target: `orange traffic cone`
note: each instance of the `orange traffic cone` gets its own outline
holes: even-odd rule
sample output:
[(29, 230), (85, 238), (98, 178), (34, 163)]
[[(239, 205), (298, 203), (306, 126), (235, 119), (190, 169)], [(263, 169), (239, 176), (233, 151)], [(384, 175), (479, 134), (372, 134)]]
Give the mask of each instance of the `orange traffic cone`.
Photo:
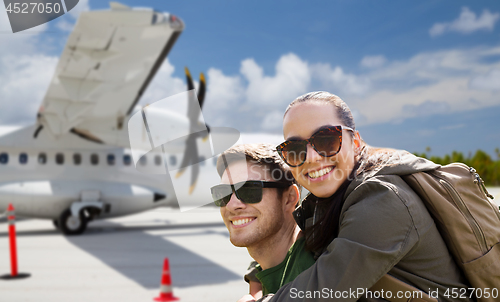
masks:
[(176, 301), (180, 299), (174, 296), (173, 297), (173, 292), (171, 284), (172, 284), (169, 266), (169, 262), (168, 258), (165, 258), (164, 262), (164, 266), (162, 276), (160, 288), (160, 294), (158, 297), (154, 298), (154, 301)]

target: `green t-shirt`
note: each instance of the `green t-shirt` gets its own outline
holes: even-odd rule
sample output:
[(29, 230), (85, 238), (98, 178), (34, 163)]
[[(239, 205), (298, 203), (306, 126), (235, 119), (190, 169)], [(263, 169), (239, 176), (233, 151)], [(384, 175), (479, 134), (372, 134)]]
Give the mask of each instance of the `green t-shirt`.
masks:
[(292, 281), (302, 272), (310, 267), (315, 262), (314, 255), (312, 252), (305, 250), (305, 241), (304, 237), (301, 237), (291, 246), (283, 262), (274, 267), (264, 270), (258, 264), (256, 267), (259, 271), (256, 275), (262, 285), (263, 295), (266, 295), (270, 293), (276, 293), (280, 287)]

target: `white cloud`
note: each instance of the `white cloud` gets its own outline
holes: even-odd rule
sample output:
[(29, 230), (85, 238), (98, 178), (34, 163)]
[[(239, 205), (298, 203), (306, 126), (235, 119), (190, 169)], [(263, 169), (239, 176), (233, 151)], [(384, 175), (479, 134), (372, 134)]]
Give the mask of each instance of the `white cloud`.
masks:
[(377, 68), (383, 66), (387, 61), (387, 59), (382, 55), (375, 55), (373, 56), (366, 56), (361, 60), (360, 64), (362, 67), (371, 68)]
[(0, 5), (0, 46), (0, 57), (11, 55), (21, 55), (30, 54), (37, 51), (40, 34), (47, 30), (48, 24), (46, 23), (17, 33), (13, 33), (7, 13), (5, 10), (3, 5)]
[(13, 33), (10, 24), (7, 13), (2, 7), (0, 11), (0, 52), (0, 124), (26, 124), (34, 122), (36, 117), (36, 113), (41, 103), (51, 79), (57, 63), (57, 58), (52, 56), (41, 54), (39, 50), (40, 36), (48, 27), (47, 23), (18, 33)]
[(266, 115), (263, 120), (262, 123), (262, 129), (270, 130), (271, 131), (275, 130), (280, 131), (282, 128), (283, 117), (284, 111), (278, 110), (274, 110)]
[(4, 56), (0, 62), (0, 84), (0, 109), (0, 124), (24, 124), (33, 123), (36, 117), (36, 113), (42, 101), (51, 79), (57, 63), (57, 58), (43, 55), (22, 55), (20, 56)]
[(449, 24), (443, 23), (435, 23), (431, 28), (429, 31), (430, 36), (434, 37), (437, 36), (444, 34), (445, 31), (449, 28)]
[(0, 6), (0, 31), (3, 35), (5, 32), (9, 32), (12, 33), (12, 30), (9, 21), (8, 15), (6, 11), (3, 6)]
[(429, 31), (429, 34), (433, 37), (441, 35), (447, 32), (458, 32), (464, 34), (468, 34), (480, 30), (492, 31), (496, 22), (500, 19), (500, 13), (491, 13), (488, 9), (483, 10), (482, 15), (477, 18), (476, 14), (467, 7), (463, 7), (460, 15), (458, 18), (451, 22), (435, 23)]
[(242, 98), (244, 93), (244, 89), (241, 77), (237, 76), (228, 76), (224, 75), (222, 71), (214, 68), (209, 68), (207, 75), (208, 75), (207, 82), (209, 83), (207, 91), (207, 102), (216, 102), (219, 108), (226, 108), (231, 105), (231, 103), (239, 102)]
[[(243, 60), (239, 74), (229, 76), (217, 69), (208, 81), (210, 106), (207, 110), (210, 120), (245, 131), (279, 131), (283, 112), (292, 100), (305, 92), (316, 90), (325, 90), (341, 96), (347, 102), (354, 114), (358, 125), (392, 122), (415, 116), (429, 115), (435, 113), (450, 113), (499, 105), (500, 100), (495, 93), (500, 72), (500, 60), (491, 63), (491, 58), (496, 58), (500, 53), (500, 47), (484, 47), (460, 50), (456, 49), (420, 53), (405, 60), (393, 61), (386, 60), (384, 64), (376, 69), (368, 69), (360, 73), (346, 73), (340, 65), (334, 67), (326, 63), (307, 63), (295, 55), (284, 55), (277, 62), (275, 75), (271, 76), (265, 75), (262, 67), (252, 59)], [(293, 71), (301, 75), (292, 80), (284, 70)], [(291, 62), (289, 67), (279, 66), (286, 62)], [(298, 83), (299, 89), (291, 83)]]
[[(263, 67), (252, 58), (242, 60), (239, 72), (225, 75), (223, 71), (214, 67), (207, 70), (207, 97), (204, 108), (204, 115), (209, 125), (234, 127), (242, 131), (281, 131), (282, 114), (290, 102), (298, 96), (313, 90), (325, 90), (341, 96), (349, 105), (356, 117), (357, 125), (364, 125), (387, 122), (429, 112), (441, 107), (441, 112), (455, 112), (492, 106), (500, 104), (497, 94), (500, 86), (500, 45), (493, 47), (478, 47), (467, 49), (454, 49), (420, 53), (402, 60), (392, 61), (382, 55), (365, 56), (360, 62), (361, 69), (357, 72), (346, 70), (345, 66), (333, 65), (323, 62), (309, 62), (292, 53), (282, 55), (276, 62), (274, 70), (269, 74), (264, 73)], [(41, 54), (37, 48), (39, 34), (1, 34), (0, 43), (10, 46), (0, 48), (0, 123), (33, 120), (50, 80), (58, 58)], [(166, 59), (141, 100), (141, 104), (153, 103), (164, 98), (186, 90), (185, 78), (174, 76), (175, 67)], [(0, 24), (6, 21), (0, 12)], [(479, 16), (476, 21), (485, 17)]]
[[(241, 143), (244, 144), (266, 143), (277, 145), (283, 142), (284, 140), (283, 135), (281, 134), (259, 133), (256, 133), (255, 132), (251, 133), (241, 133)], [(280, 127), (281, 129), (281, 124)]]
[(56, 23), (56, 27), (61, 30), (63, 31), (70, 32), (72, 31), (75, 25), (75, 23), (73, 22), (69, 22), (65, 17), (58, 22)]
[(357, 111), (365, 120), (356, 120), (357, 124), (365, 125), (395, 121), (417, 115), (429, 115), (435, 113), (438, 108), (441, 113), (451, 113), (500, 105), (498, 94), (500, 72), (500, 46), (492, 47), (479, 47), (467, 49), (455, 49), (421, 53), (415, 55), (405, 60), (388, 61), (383, 67), (353, 76), (368, 78), (371, 84), (370, 89), (362, 96), (351, 95), (342, 97), (349, 105), (353, 111)]
[(56, 27), (61, 30), (63, 31), (70, 32), (72, 31), (76, 23), (76, 21), (82, 12), (89, 11), (90, 9), (89, 1), (87, 0), (80, 0), (76, 6), (65, 15), (59, 18), (58, 17), (58, 22), (56, 23)]
[(74, 19), (78, 19), (79, 15), (83, 12), (85, 11), (89, 11), (90, 9), (89, 1), (87, 0), (80, 0), (76, 6), (70, 11), (69, 10), (69, 15), (71, 15)]
[(475, 89), (486, 90), (496, 91), (500, 90), (500, 69), (492, 69), (487, 73), (483, 75), (479, 75), (471, 79), (470, 83), (470, 87)]
[[(436, 109), (431, 106), (421, 105), (431, 100), (439, 100), (440, 113), (450, 113), (477, 109), (500, 104), (498, 97), (493, 92), (472, 90), (468, 88), (468, 77), (445, 78), (437, 82), (417, 86), (402, 90), (393, 90), (382, 87), (363, 98), (353, 99), (343, 99), (353, 108), (359, 110), (362, 115), (366, 117), (364, 125), (394, 121), (417, 115), (429, 115), (434, 113)], [(418, 111), (410, 111), (411, 107)]]
[(428, 100), (421, 103), (417, 105), (409, 104), (403, 105), (402, 110), (403, 113), (406, 113), (406, 116), (424, 116), (434, 114), (445, 114), (449, 112), (451, 108), (449, 104), (445, 102), (439, 101), (432, 101)]
[(357, 76), (353, 74), (345, 73), (341, 67), (339, 66), (332, 68), (330, 64), (318, 63), (311, 66), (313, 77), (323, 84), (326, 89), (325, 90), (335, 91), (335, 94), (342, 95), (343, 97), (351, 95), (364, 95), (370, 88), (371, 84), (369, 79), (362, 76)]
[(260, 128), (267, 131), (281, 128), (282, 114), (276, 124), (269, 116), (269, 112), (277, 113), (296, 97), (308, 91), (311, 78), (309, 64), (301, 59), (296, 55), (291, 53), (281, 56), (275, 66), (275, 74), (271, 76), (265, 75), (262, 67), (250, 58), (242, 61), (239, 74), (230, 76), (226, 75), (220, 70), (212, 68), (208, 71), (208, 83), (207, 100), (204, 107), (205, 116), (206, 120), (219, 125), (231, 126), (243, 131), (247, 130), (254, 131)]
[(242, 103), (244, 99), (245, 91), (243, 86), (241, 77), (237, 75), (233, 76), (225, 76), (221, 70), (214, 68), (210, 68), (207, 73), (207, 88), (206, 99), (203, 108), (204, 117), (208, 124), (223, 125), (229, 125), (232, 117), (230, 112), (242, 109)]
[(154, 103), (165, 98), (187, 90), (187, 87), (183, 79), (173, 76), (174, 70), (175, 72), (175, 67), (166, 59), (149, 85), (140, 101), (140, 104), (145, 105)]
[(258, 66), (256, 62), (252, 59), (246, 59), (242, 61), (240, 71), (244, 78), (249, 82), (246, 90), (246, 99), (259, 104), (265, 104), (272, 107), (276, 104), (281, 104), (287, 101), (289, 102), (299, 95), (306, 92), (310, 82), (311, 78), (307, 62), (302, 61), (299, 57), (291, 53), (282, 56), (278, 61), (275, 68), (276, 73), (275, 76), (264, 76), (262, 67)]

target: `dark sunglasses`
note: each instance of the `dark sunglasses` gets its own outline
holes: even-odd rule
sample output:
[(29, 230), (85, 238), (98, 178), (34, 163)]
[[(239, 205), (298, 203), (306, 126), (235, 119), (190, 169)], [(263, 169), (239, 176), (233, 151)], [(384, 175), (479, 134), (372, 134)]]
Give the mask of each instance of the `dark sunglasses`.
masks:
[(223, 184), (217, 185), (211, 188), (211, 192), (215, 205), (222, 207), (226, 206), (229, 202), (233, 193), (235, 193), (237, 198), (244, 203), (248, 204), (252, 204), (259, 203), (262, 199), (262, 188), (286, 188), (292, 185), (291, 183), (269, 182), (267, 181), (251, 180), (248, 181), (241, 182), (234, 184)]
[(342, 143), (342, 131), (343, 129), (355, 132), (352, 128), (340, 125), (338, 126), (331, 126), (323, 127), (312, 135), (309, 139), (303, 140), (288, 140), (279, 145), (276, 149), (281, 157), (289, 166), (294, 167), (300, 166), (305, 162), (307, 155), (307, 146), (309, 143), (317, 153), (324, 157), (330, 157), (335, 155), (340, 152)]

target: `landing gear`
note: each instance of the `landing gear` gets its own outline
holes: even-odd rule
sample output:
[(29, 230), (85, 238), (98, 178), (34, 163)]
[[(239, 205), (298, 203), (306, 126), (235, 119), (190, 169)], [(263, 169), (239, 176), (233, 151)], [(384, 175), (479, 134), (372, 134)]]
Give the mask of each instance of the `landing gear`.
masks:
[(60, 216), (58, 223), (60, 230), (66, 235), (78, 235), (84, 232), (87, 226), (88, 220), (84, 214), (84, 211), (80, 211), (78, 216), (73, 216), (70, 209), (66, 209)]
[(59, 224), (59, 220), (58, 219), (54, 219), (53, 222), (54, 227), (58, 230), (60, 230)]

